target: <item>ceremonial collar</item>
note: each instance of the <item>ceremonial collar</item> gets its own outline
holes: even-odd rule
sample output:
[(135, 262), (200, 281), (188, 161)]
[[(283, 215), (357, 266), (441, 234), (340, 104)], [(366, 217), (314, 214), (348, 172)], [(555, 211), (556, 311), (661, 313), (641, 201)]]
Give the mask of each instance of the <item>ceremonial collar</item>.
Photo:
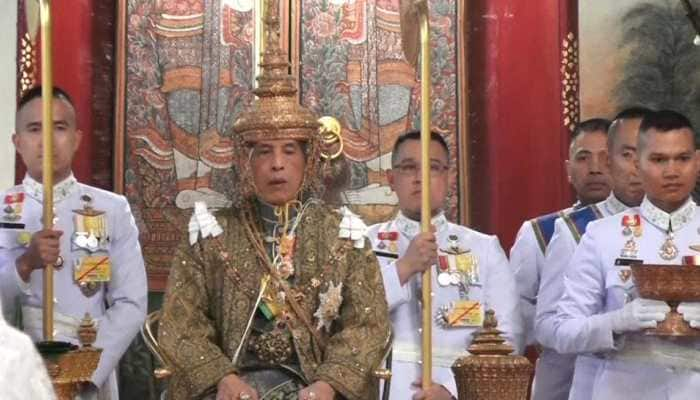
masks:
[(604, 202), (603, 200), (602, 204), (608, 214), (609, 215), (613, 215), (617, 214), (626, 210), (630, 207), (621, 202), (612, 192)]
[[(78, 189), (78, 183), (72, 172), (66, 179), (54, 185), (53, 202), (58, 203), (71, 195), (74, 191)], [(23, 180), (23, 187), (28, 196), (29, 196), (40, 202), (43, 202), (43, 184), (37, 181), (27, 174)]]
[[(405, 236), (410, 239), (416, 236), (421, 230), (420, 222), (409, 218), (400, 211), (399, 212), (395, 220), (398, 230)], [(448, 222), (443, 212), (441, 212), (431, 219), (431, 224), (436, 227), (436, 234), (447, 228), (447, 224)]]
[(669, 214), (657, 207), (645, 196), (645, 197), (640, 207), (642, 215), (650, 222), (661, 230), (666, 231), (671, 227), (671, 231), (676, 232), (692, 220), (695, 214), (696, 206), (695, 202), (690, 197), (683, 206)]

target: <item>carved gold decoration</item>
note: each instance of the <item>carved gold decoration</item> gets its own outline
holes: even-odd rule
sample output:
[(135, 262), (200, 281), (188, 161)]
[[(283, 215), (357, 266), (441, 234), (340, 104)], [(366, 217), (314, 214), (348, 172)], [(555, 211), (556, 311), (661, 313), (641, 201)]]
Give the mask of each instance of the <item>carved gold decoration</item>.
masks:
[(26, 32), (20, 41), (19, 58), (18, 62), (20, 81), (20, 90), (22, 94), (32, 87), (36, 85), (37, 57), (36, 47), (29, 34)]
[(262, 70), (261, 75), (257, 77), (258, 87), (252, 91), (257, 96), (251, 107), (242, 113), (234, 124), (233, 129), (245, 143), (254, 143), (262, 140), (287, 139), (306, 141), (312, 141), (317, 139), (319, 124), (315, 115), (309, 110), (299, 104), (296, 96), (297, 90), (293, 76), (289, 74), (290, 65), (287, 56), (280, 46), (279, 41), (279, 5), (277, 0), (267, 1), (265, 21), (266, 29), (264, 53), (260, 66)]
[[(321, 136), (322, 144), (321, 157), (324, 159), (334, 159), (340, 156), (343, 151), (344, 145), (341, 133), (342, 129), (340, 123), (335, 117), (325, 116), (318, 119), (320, 125), (319, 132)], [(339, 147), (336, 151), (331, 153), (331, 148), (337, 145)]]
[(148, 315), (144, 323), (141, 327), (140, 333), (147, 347), (157, 360), (162, 367), (157, 368), (154, 370), (154, 374), (157, 379), (164, 379), (170, 377), (172, 374), (172, 369), (166, 360), (165, 356), (162, 351), (157, 339), (156, 328), (158, 326), (160, 318), (160, 311), (154, 311)]
[(561, 72), (562, 82), (562, 89), (561, 93), (563, 125), (573, 132), (580, 117), (579, 86), (578, 59), (578, 42), (573, 32), (569, 32), (562, 42)]
[(417, 65), (421, 50), (420, 47), (420, 33), (421, 25), (420, 18), (423, 13), (427, 14), (427, 1), (423, 0), (400, 0), (400, 21), (402, 41), (402, 49), (407, 62), (415, 68)]
[(526, 400), (528, 396), (528, 386), (533, 367), (525, 357), (512, 355), (513, 349), (501, 336), (501, 331), (497, 329), (497, 323), (494, 310), (486, 310), (483, 327), (476, 335), (471, 344), (467, 349), (471, 355), (460, 358), (453, 364), (452, 369), (454, 373), (460, 400)]
[(631, 266), (633, 279), (638, 290), (640, 297), (650, 299), (666, 301), (671, 308), (664, 321), (658, 323), (656, 328), (646, 330), (647, 334), (658, 336), (700, 336), (700, 329), (691, 328), (688, 322), (684, 321), (682, 315), (676, 310), (681, 301), (695, 302), (700, 301), (700, 267), (693, 265), (662, 265), (636, 264)]

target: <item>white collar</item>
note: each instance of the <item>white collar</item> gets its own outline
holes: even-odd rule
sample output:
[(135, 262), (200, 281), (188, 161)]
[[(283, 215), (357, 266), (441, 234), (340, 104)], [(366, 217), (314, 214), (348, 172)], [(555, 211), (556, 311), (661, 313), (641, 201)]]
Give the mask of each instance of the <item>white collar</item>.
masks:
[[(57, 203), (68, 197), (78, 188), (77, 181), (72, 172), (66, 179), (54, 185), (54, 203)], [(27, 174), (23, 180), (23, 187), (27, 195), (42, 203), (43, 200), (43, 184), (37, 181)]]
[(611, 193), (606, 200), (602, 201), (602, 205), (609, 214), (610, 215), (614, 215), (622, 212), (630, 208), (621, 201), (612, 193)]
[[(420, 222), (409, 218), (400, 211), (399, 212), (395, 220), (398, 230), (405, 236), (410, 239), (417, 235), (421, 230)], [(436, 228), (436, 233), (440, 232), (446, 228), (448, 222), (443, 212), (441, 212), (431, 219), (431, 224)]]
[(640, 207), (641, 213), (643, 217), (663, 231), (667, 231), (670, 225), (672, 231), (676, 232), (692, 220), (697, 206), (691, 197), (688, 199), (685, 204), (676, 210), (669, 214), (657, 207), (645, 196)]

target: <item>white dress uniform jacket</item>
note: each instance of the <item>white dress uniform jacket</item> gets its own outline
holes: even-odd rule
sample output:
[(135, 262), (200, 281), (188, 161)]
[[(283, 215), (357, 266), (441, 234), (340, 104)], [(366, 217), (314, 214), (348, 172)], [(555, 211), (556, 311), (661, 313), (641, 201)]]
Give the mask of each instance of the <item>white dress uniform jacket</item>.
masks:
[[(143, 259), (138, 239), (138, 230), (126, 199), (110, 192), (78, 183), (72, 175), (54, 186), (55, 229), (63, 232), (60, 241), (60, 254), (64, 264), (54, 272), (55, 340), (77, 343), (77, 327), (87, 312), (97, 323), (98, 332), (95, 346), (103, 349), (98, 366), (91, 379), (100, 390), (100, 399), (118, 400), (115, 369), (121, 357), (139, 330), (147, 312), (147, 283)], [(43, 340), (41, 310), (43, 302), (42, 281), (42, 270), (33, 271), (28, 282), (24, 282), (17, 273), (14, 261), (26, 251), (29, 235), (42, 229), (42, 204), (43, 192), (41, 184), (27, 176), (21, 185), (15, 186), (0, 197), (4, 202), (0, 218), (0, 288), (6, 317), (16, 315), (15, 305), (21, 305), (23, 329), (35, 341)], [(76, 246), (76, 210), (83, 210), (88, 202), (95, 210), (104, 211), (104, 221), (107, 239), (88, 249)], [(76, 265), (87, 256), (108, 257), (111, 267), (111, 277), (109, 282), (97, 284), (93, 292), (84, 292), (75, 281)]]
[[(635, 258), (647, 264), (681, 264), (682, 256), (699, 254), (689, 246), (700, 244), (700, 214), (695, 203), (689, 199), (681, 208), (670, 214), (659, 209), (645, 198), (641, 206), (590, 224), (565, 271), (563, 296), (558, 305), (556, 318), (553, 325), (552, 345), (559, 353), (593, 354), (601, 360), (593, 381), (591, 398), (597, 400), (637, 399), (654, 400), (684, 400), (697, 398), (700, 391), (700, 375), (697, 371), (699, 340), (693, 339), (683, 343), (646, 335), (642, 332), (615, 334), (612, 327), (617, 315), (613, 311), (618, 310), (637, 295), (634, 284), (623, 261), (630, 258), (630, 253), (624, 254), (622, 250), (629, 240), (634, 240), (633, 253)], [(669, 226), (673, 232), (678, 254), (671, 260), (664, 260), (659, 253), (666, 240)], [(638, 237), (624, 232), (624, 216), (640, 215), (641, 231)]]
[[(599, 359), (584, 356), (577, 359), (576, 354), (560, 354), (553, 350), (553, 327), (558, 303), (564, 291), (563, 284), (564, 273), (580, 239), (579, 233), (569, 216), (556, 219), (554, 233), (547, 249), (540, 284), (535, 323), (536, 339), (544, 347), (537, 362), (533, 400), (565, 400), (569, 398), (579, 400), (590, 400), (591, 384)], [(594, 205), (589, 206), (590, 210), (580, 209), (597, 218), (607, 217), (623, 211), (628, 208), (612, 194), (607, 199)], [(574, 376), (574, 364), (577, 371)], [(572, 378), (575, 384), (572, 388)]]
[[(410, 242), (420, 231), (420, 224), (399, 213), (396, 218), (388, 222), (374, 225), (369, 228), (368, 235), (377, 254), (382, 272), (394, 335), (391, 366), (393, 374), (390, 385), (390, 400), (409, 400), (417, 389), (411, 384), (421, 378), (421, 338), (420, 275), (414, 275), (404, 286), (400, 284), (396, 266), (397, 259), (405, 253)], [(494, 309), (501, 329), (508, 341), (518, 352), (522, 351), (522, 335), (521, 318), (517, 307), (518, 299), (513, 275), (505, 255), (496, 237), (485, 235), (465, 227), (450, 223), (442, 213), (433, 218), (439, 250), (457, 244), (460, 249), (477, 257), (478, 283), (469, 286), (468, 299), (480, 302), (483, 309)], [(446, 328), (433, 321), (433, 381), (444, 386), (456, 397), (456, 384), (450, 368), (454, 361), (465, 354), (477, 327)], [(437, 267), (433, 267), (432, 282), (433, 295), (432, 311), (435, 316), (440, 308), (460, 299), (459, 288), (453, 285), (440, 286), (437, 281)], [(388, 235), (396, 235), (394, 243), (388, 240), (381, 240)]]
[(8, 325), (0, 313), (0, 399), (7, 400), (52, 400), (56, 398), (44, 364), (30, 338), (25, 334)]

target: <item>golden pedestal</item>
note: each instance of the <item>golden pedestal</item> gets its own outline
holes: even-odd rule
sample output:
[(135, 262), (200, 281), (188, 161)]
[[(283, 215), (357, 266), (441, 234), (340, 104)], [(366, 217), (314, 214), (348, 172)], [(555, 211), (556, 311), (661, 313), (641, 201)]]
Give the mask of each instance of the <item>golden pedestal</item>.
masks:
[(494, 311), (489, 309), (486, 313), (483, 328), (475, 334), (475, 338), (467, 349), (471, 355), (460, 358), (453, 364), (452, 368), (457, 386), (459, 400), (527, 400), (529, 381), (534, 369), (531, 363), (523, 356), (510, 355), (514, 349), (509, 345), (505, 344), (505, 340), (500, 336), (502, 332), (498, 330)]
[(92, 376), (97, 367), (102, 350), (92, 346), (96, 337), (96, 331), (93, 320), (86, 314), (78, 330), (78, 334), (81, 343), (81, 347), (65, 342), (40, 342), (36, 345), (43, 358), (53, 385), (58, 400), (73, 400), (80, 390), (82, 385), (89, 383)]
[(640, 297), (650, 299), (666, 301), (671, 308), (664, 321), (658, 323), (656, 328), (646, 330), (645, 334), (657, 336), (696, 337), (700, 336), (700, 329), (691, 328), (690, 326), (677, 311), (678, 304), (683, 301), (692, 302), (700, 302), (700, 266), (690, 265), (667, 265), (635, 264), (631, 266), (632, 275)]

